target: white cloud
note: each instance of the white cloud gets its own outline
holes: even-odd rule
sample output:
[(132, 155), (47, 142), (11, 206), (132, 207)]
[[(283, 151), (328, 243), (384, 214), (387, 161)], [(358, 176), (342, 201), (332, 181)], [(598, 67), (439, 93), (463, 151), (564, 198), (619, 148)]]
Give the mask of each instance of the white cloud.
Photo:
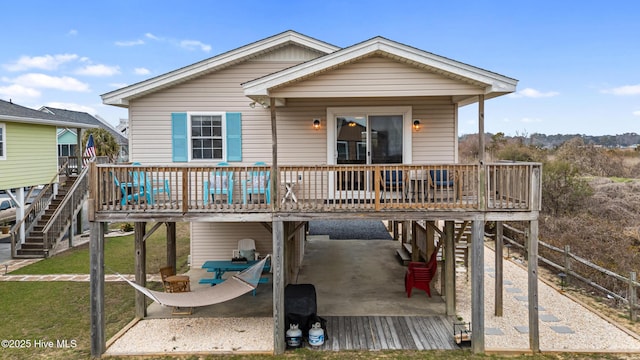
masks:
[(95, 114), (97, 113), (95, 109), (91, 107), (84, 105), (74, 103), (52, 102), (48, 102), (45, 106), (74, 111), (85, 112), (91, 114)]
[(640, 84), (636, 84), (638, 85), (627, 85), (615, 88), (601, 90), (602, 93), (617, 95), (640, 95)]
[(150, 33), (146, 33), (145, 36), (147, 38), (159, 41), (160, 40), (162, 39)]
[(72, 29), (66, 34), (69, 36), (74, 36), (78, 35), (78, 31), (76, 29)]
[(640, 110), (636, 111), (633, 111), (632, 114), (636, 116), (640, 116)]
[(3, 65), (8, 71), (22, 71), (34, 68), (44, 70), (56, 70), (61, 64), (78, 59), (78, 55), (74, 54), (58, 54), (56, 55), (48, 55), (31, 57), (29, 56), (21, 56), (15, 63)]
[(138, 39), (139, 40), (125, 41), (116, 41), (115, 44), (117, 46), (128, 47), (132, 46), (136, 46), (145, 44), (144, 40)]
[(21, 101), (24, 99), (32, 99), (40, 97), (41, 92), (35, 89), (21, 85), (17, 84), (13, 84), (5, 87), (0, 87), (0, 95), (2, 98), (11, 99), (14, 101)]
[(525, 117), (520, 120), (520, 122), (525, 123), (541, 123), (542, 121), (541, 119), (533, 118), (529, 118)]
[(85, 92), (89, 91), (89, 85), (71, 77), (66, 76), (58, 77), (37, 73), (29, 73), (10, 80), (12, 83), (26, 87), (41, 88), (48, 88), (66, 91)]
[(122, 88), (128, 86), (128, 84), (126, 83), (110, 83), (109, 86), (115, 88)]
[(83, 68), (77, 70), (75, 73), (79, 75), (94, 76), (112, 76), (118, 74), (120, 74), (120, 70), (119, 66), (109, 66), (101, 64), (95, 65), (88, 65)]
[(150, 74), (150, 70), (149, 70), (145, 68), (135, 68), (134, 71), (135, 74), (138, 75), (146, 75)]
[(191, 50), (195, 50), (199, 48), (201, 50), (205, 52), (207, 52), (211, 51), (211, 46), (209, 45), (196, 40), (183, 40), (180, 42), (180, 46), (186, 49)]
[(531, 88), (526, 88), (524, 89), (519, 91), (515, 93), (510, 94), (507, 96), (514, 98), (538, 98), (553, 97), (559, 95), (559, 92), (552, 91), (546, 92), (542, 92), (538, 90)]

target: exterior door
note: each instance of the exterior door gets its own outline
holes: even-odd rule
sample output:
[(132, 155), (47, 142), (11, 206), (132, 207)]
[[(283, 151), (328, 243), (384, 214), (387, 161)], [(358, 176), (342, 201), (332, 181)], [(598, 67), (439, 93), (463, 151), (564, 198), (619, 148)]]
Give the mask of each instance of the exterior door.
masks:
[[(388, 164), (403, 163), (403, 115), (366, 115), (361, 115), (336, 116), (336, 164), (343, 165)], [(371, 191), (372, 178), (373, 174), (355, 168), (338, 174), (335, 187), (339, 190), (360, 190)]]

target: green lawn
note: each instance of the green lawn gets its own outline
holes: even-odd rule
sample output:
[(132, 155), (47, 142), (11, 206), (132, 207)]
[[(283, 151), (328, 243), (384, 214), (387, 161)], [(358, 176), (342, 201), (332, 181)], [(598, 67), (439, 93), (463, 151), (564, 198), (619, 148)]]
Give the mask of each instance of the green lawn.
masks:
[[(24, 348), (8, 348), (4, 345), (0, 349), (0, 359), (90, 359), (90, 319), (89, 284), (70, 282), (0, 282), (0, 311), (1, 317), (0, 340), (8, 340)], [(466, 351), (436, 351), (322, 352), (307, 350), (295, 350), (276, 357), (263, 355), (187, 356), (180, 359), (290, 359), (294, 358), (319, 359), (494, 359), (500, 356), (474, 355)], [(113, 336), (134, 318), (134, 291), (130, 286), (120, 283), (105, 283), (105, 318), (107, 339)], [(14, 272), (13, 274), (61, 274), (66, 273), (87, 274), (89, 269), (89, 255), (87, 246), (83, 246), (36, 263)], [(133, 246), (133, 235), (105, 239), (105, 258), (106, 272), (132, 273), (134, 257)], [(166, 255), (165, 231), (163, 226), (147, 240), (147, 272), (152, 273), (164, 263)], [(186, 261), (189, 249), (188, 224), (178, 224), (177, 245), (178, 267), (180, 272), (186, 271)], [(563, 354), (559, 355), (509, 356), (514, 359), (624, 359), (613, 355), (577, 354)], [(49, 342), (53, 342), (53, 347), (48, 347)]]

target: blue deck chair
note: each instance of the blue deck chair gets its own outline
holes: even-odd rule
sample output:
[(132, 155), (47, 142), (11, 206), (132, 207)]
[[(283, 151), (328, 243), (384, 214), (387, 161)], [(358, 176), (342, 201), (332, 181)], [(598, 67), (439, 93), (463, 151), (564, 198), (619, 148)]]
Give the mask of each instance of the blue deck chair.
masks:
[[(265, 199), (265, 203), (269, 204), (271, 200), (270, 183), (270, 171), (251, 171), (247, 173), (247, 178), (242, 182), (243, 198), (243, 203), (247, 205), (247, 197), (251, 198), (253, 194), (254, 195), (263, 195)], [(264, 162), (256, 162), (253, 166), (265, 166), (268, 165)]]
[[(212, 201), (215, 202), (215, 195), (227, 195), (227, 203), (232, 205), (233, 201), (234, 175), (232, 171), (216, 171), (211, 173), (210, 179), (204, 181), (204, 204), (207, 205), (209, 201), (209, 197), (211, 196)], [(228, 162), (220, 162), (217, 166), (228, 166)]]
[[(150, 175), (143, 171), (132, 171), (131, 175), (133, 182), (133, 188), (139, 189), (139, 194), (135, 195), (133, 201), (138, 201), (139, 195), (144, 195), (148, 204), (153, 205), (159, 193), (163, 193), (167, 194), (167, 197), (170, 197), (170, 188), (168, 179), (161, 181), (154, 179)], [(137, 166), (142, 166), (138, 161), (131, 164)]]
[(125, 206), (129, 201), (138, 202), (141, 196), (144, 196), (144, 192), (143, 187), (138, 186), (132, 183), (121, 183), (116, 176), (112, 173), (114, 184), (120, 189), (122, 197), (121, 198), (121, 206)]
[[(433, 190), (433, 195), (432, 199), (435, 200), (435, 192), (438, 191), (445, 192), (449, 188), (454, 188), (455, 184), (455, 180), (450, 177), (448, 170), (441, 169), (437, 170), (429, 170), (429, 185)], [(456, 197), (460, 195), (457, 193)]]

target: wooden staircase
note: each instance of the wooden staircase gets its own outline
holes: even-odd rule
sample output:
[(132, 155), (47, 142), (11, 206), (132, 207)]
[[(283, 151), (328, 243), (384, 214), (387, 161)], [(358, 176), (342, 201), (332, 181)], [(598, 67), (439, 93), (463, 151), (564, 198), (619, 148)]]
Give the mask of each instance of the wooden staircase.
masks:
[(25, 241), (17, 251), (17, 254), (22, 258), (41, 258), (48, 255), (49, 250), (45, 244), (43, 230), (60, 205), (77, 178), (76, 176), (67, 176), (62, 178), (57, 193), (51, 201), (49, 206), (37, 221), (25, 239)]
[[(456, 269), (460, 272), (465, 272), (468, 270), (469, 260), (469, 254), (471, 239), (471, 228), (468, 223), (455, 221), (455, 230), (454, 230)], [(396, 250), (396, 254), (403, 265), (407, 266), (411, 260), (412, 254), (412, 248), (410, 243), (402, 243), (399, 249)], [(442, 246), (439, 251), (443, 251)], [(441, 253), (438, 257), (442, 257)], [(437, 233), (436, 236), (440, 236)]]

